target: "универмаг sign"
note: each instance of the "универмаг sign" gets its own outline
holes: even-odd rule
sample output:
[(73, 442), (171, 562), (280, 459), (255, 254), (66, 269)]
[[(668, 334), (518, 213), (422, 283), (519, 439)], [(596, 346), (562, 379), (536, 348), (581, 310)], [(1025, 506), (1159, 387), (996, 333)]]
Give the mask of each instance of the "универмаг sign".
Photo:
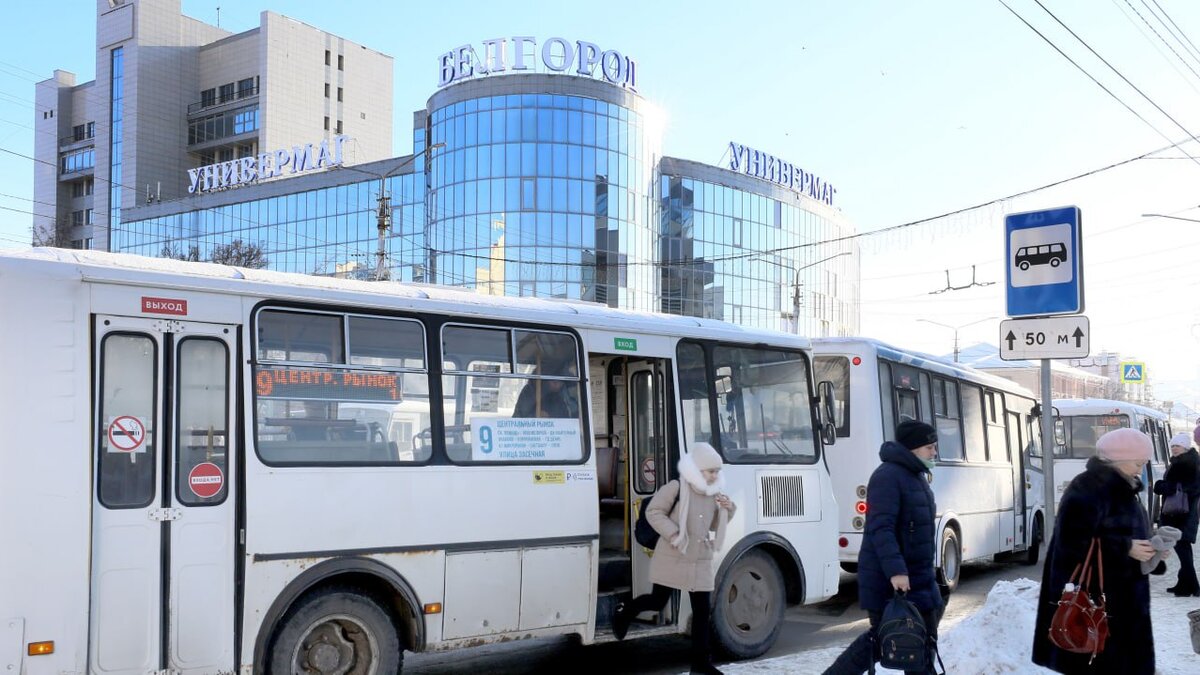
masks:
[(729, 169), (773, 182), (806, 195), (831, 206), (837, 191), (833, 186), (816, 175), (805, 171), (799, 167), (768, 154), (731, 141), (729, 147)]

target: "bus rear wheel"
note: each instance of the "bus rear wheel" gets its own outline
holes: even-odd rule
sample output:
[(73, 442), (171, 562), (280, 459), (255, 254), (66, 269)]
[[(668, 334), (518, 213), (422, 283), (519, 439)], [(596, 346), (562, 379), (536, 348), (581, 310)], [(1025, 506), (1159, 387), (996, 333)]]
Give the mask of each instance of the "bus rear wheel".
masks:
[(275, 635), (270, 655), (270, 674), (275, 675), (390, 675), (401, 671), (403, 653), (395, 625), (387, 611), (369, 594), (351, 588), (333, 587), (318, 591), (303, 598), (287, 615)]
[(713, 598), (712, 623), (720, 650), (734, 659), (755, 658), (765, 653), (773, 646), (782, 628), (786, 600), (783, 576), (774, 560), (763, 551), (753, 550), (740, 557), (720, 580)]
[(958, 587), (961, 571), (961, 547), (957, 531), (951, 527), (946, 527), (943, 531), (941, 541), (941, 564), (939, 569), (940, 583), (944, 595), (948, 595), (954, 592)]
[(1032, 528), (1032, 534), (1029, 545), (1022, 562), (1027, 565), (1036, 565), (1039, 559), (1040, 549), (1043, 537), (1043, 524), (1040, 516), (1035, 516)]

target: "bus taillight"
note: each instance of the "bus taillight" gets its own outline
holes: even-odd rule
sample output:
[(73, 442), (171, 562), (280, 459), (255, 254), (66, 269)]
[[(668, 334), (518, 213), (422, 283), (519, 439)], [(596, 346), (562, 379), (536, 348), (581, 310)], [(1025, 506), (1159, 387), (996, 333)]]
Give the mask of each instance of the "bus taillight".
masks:
[(848, 547), (849, 542), (847, 537), (840, 537), (838, 541), (839, 547), (844, 548)]
[(864, 515), (867, 513), (868, 509), (867, 503), (864, 501), (858, 501), (855, 505), (855, 509), (856, 513)]

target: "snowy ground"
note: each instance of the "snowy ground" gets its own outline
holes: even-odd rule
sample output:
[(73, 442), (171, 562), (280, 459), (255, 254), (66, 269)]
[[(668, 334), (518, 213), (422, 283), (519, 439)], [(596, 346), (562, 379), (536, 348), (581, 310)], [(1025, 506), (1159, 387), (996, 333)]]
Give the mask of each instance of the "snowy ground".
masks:
[[(972, 615), (964, 617), (948, 617), (941, 626), (940, 652), (948, 675), (1039, 674), (1053, 672), (1030, 663), (1030, 657), (1039, 582), (1023, 578), (1012, 581), (998, 581), (991, 591), (984, 606)], [(1187, 613), (1200, 608), (1200, 597), (1177, 598), (1164, 590), (1175, 582), (1179, 564), (1172, 555), (1166, 575), (1151, 576), (1152, 615), (1157, 669), (1163, 675), (1191, 675), (1200, 672), (1200, 656), (1193, 652)], [(719, 666), (726, 674), (735, 675), (787, 673), (797, 675), (817, 675), (823, 672), (843, 649), (839, 647), (808, 651), (773, 659)], [(894, 673), (899, 672), (879, 668), (877, 673)]]

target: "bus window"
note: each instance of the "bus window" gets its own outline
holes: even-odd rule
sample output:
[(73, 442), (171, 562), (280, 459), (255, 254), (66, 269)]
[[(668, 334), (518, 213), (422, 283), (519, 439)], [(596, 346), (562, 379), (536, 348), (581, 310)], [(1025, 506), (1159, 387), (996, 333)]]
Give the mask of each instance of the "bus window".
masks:
[(342, 345), (343, 341), (342, 315), (293, 312), (274, 310), (265, 310), (259, 313), (258, 330), (258, 360), (290, 362), (343, 363)]
[(428, 429), (430, 416), (424, 330), (419, 322), (402, 319), (263, 310), (257, 317), (258, 348), (255, 375), (256, 448), (267, 464), (385, 464), (427, 461), (431, 455), (431, 443), (414, 438), (413, 429)]
[(883, 425), (882, 436), (885, 440), (894, 440), (895, 429), (896, 425), (890, 393), (892, 389), (892, 380), (890, 372), (890, 365), (884, 361), (879, 361), (879, 368), (881, 416)]
[[(989, 391), (985, 393), (985, 418), (987, 426), (988, 458), (993, 462), (1009, 462), (1018, 461), (1011, 451), (1011, 443), (1007, 443), (1005, 428), (1005, 396), (999, 392)], [(1017, 426), (1013, 426), (1013, 434), (1017, 433)]]
[(1127, 415), (1077, 415), (1066, 418), (1067, 425), (1068, 457), (1076, 459), (1086, 459), (1092, 457), (1095, 453), (1096, 449), (1095, 445), (1098, 438), (1115, 429), (1129, 427), (1129, 419)]
[[(574, 337), (567, 333), (488, 327), (450, 325), (443, 328), (443, 407), (445, 418), (445, 448), (450, 460), (458, 463), (525, 462), (544, 464), (579, 462), (584, 456), (580, 407), (580, 381), (577, 344)], [(498, 383), (494, 406), (490, 396), (478, 396), (479, 381)], [(490, 374), (483, 378), (478, 374), (481, 370)]]
[(813, 432), (807, 364), (800, 353), (768, 349), (718, 346), (714, 352), (715, 371), (718, 379), (729, 377), (728, 392), (718, 390), (717, 403), (719, 416), (722, 424), (721, 445), (726, 461), (733, 463), (811, 463), (817, 461), (817, 447)]
[(932, 382), (935, 425), (938, 435), (938, 460), (960, 460), (964, 459), (963, 442), (960, 426), (959, 399), (957, 382), (934, 377)]
[[(98, 432), (99, 468), (99, 501), (108, 508), (140, 508), (151, 504), (155, 494), (156, 439), (154, 435), (156, 398), (156, 345), (152, 339), (144, 335), (112, 333), (104, 337), (101, 348), (101, 399), (98, 419), (102, 425)], [(142, 442), (132, 451), (122, 451), (119, 440), (113, 441), (113, 430), (133, 428), (135, 423), (123, 424), (120, 418), (128, 418), (141, 423), (143, 430)]]
[(716, 447), (720, 444), (712, 435), (709, 402), (709, 390), (703, 349), (699, 344), (682, 342), (678, 345), (677, 352), (680, 386), (680, 395), (684, 428), (684, 437), (689, 442), (701, 441), (708, 442)]
[(928, 373), (921, 372), (919, 376), (920, 394), (920, 405), (921, 420), (931, 425), (934, 424), (932, 401), (931, 400), (931, 392), (930, 377)]
[(837, 430), (837, 437), (850, 437), (850, 373), (849, 359), (842, 356), (819, 356), (814, 358), (814, 382), (828, 381), (832, 383), (835, 395), (834, 406), (835, 418), (834, 422)]
[(207, 497), (200, 497), (188, 484), (190, 472), (199, 464), (208, 463), (217, 466), (223, 475), (229, 475), (227, 450), (229, 437), (228, 414), (228, 351), (224, 342), (216, 339), (188, 337), (180, 341), (178, 349), (178, 388), (176, 394), (178, 398), (176, 494), (181, 503), (192, 506), (217, 504), (224, 501), (227, 490), (227, 482), (223, 482), (217, 493)]
[(964, 447), (966, 460), (973, 462), (982, 462), (987, 461), (985, 442), (985, 428), (982, 405), (982, 390), (978, 386), (963, 384), (960, 388)]

